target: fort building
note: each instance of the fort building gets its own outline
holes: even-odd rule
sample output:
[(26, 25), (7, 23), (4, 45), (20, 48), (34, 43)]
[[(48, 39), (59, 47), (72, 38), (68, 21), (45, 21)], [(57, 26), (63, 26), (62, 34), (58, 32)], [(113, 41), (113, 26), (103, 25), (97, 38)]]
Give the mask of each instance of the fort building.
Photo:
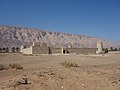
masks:
[(98, 42), (97, 44), (97, 48), (76, 48), (72, 47), (72, 46), (67, 48), (65, 47), (58, 47), (60, 48), (53, 47), (46, 46), (48, 45), (45, 43), (37, 43), (33, 42), (32, 46), (28, 47), (30, 48), (23, 48), (25, 47), (21, 46), (21, 51), (20, 52), (24, 54), (93, 54), (98, 53), (98, 54), (102, 52), (103, 48), (103, 47), (102, 43)]

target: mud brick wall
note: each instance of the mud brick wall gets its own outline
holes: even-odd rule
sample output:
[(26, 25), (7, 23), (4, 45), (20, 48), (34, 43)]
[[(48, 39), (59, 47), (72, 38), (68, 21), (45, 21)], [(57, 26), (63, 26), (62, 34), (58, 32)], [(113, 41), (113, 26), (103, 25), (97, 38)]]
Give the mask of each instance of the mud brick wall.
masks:
[(50, 48), (51, 50), (52, 55), (53, 54), (58, 53), (62, 53), (61, 50), (61, 48)]
[(97, 50), (97, 48), (65, 48), (63, 49), (68, 51), (68, 53), (74, 53), (78, 54), (82, 53), (83, 54), (87, 54), (91, 53), (95, 54)]
[(33, 46), (33, 54), (49, 54), (49, 48), (44, 46), (42, 47), (37, 46)]
[[(33, 46), (33, 54), (49, 54), (62, 53), (62, 48), (56, 48), (50, 47), (40, 46), (42, 47), (37, 46)], [(63, 48), (63, 50), (67, 50), (67, 52), (73, 54), (71, 53), (82, 54), (90, 54), (88, 53), (93, 54), (95, 54), (97, 50), (97, 48)]]

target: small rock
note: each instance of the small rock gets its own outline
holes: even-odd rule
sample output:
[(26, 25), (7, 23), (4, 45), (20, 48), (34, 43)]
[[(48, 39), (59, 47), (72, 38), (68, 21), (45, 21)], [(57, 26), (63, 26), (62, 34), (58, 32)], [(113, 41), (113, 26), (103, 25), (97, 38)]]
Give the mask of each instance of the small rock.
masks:
[(114, 81), (111, 83), (118, 84), (118, 82), (116, 81)]
[(84, 86), (84, 84), (81, 85)]
[(27, 75), (23, 75), (22, 80), (23, 78), (24, 83), (21, 84), (28, 84), (28, 79)]
[(60, 87), (63, 88), (63, 87), (64, 86)]

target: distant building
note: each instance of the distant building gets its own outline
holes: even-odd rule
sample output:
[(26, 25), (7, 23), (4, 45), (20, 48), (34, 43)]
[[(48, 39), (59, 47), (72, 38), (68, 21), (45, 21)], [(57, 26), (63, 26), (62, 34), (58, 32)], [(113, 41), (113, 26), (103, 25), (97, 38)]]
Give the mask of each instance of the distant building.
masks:
[[(101, 52), (99, 51), (103, 50), (98, 47), (100, 47), (101, 47), (101, 43), (100, 45), (98, 44), (97, 46), (97, 48), (75, 48), (71, 47), (66, 48), (62, 47), (63, 48), (59, 47), (61, 48), (50, 47), (46, 45), (48, 44), (44, 43), (37, 43), (33, 42), (33, 45), (28, 48), (23, 48), (25, 47), (21, 46), (21, 53), (26, 54), (57, 54), (55, 53), (64, 54), (68, 54), (66, 53), (73, 54), (91, 54), (89, 53), (93, 54), (91, 53), (95, 54), (97, 51)], [(99, 49), (96, 49), (98, 48)]]

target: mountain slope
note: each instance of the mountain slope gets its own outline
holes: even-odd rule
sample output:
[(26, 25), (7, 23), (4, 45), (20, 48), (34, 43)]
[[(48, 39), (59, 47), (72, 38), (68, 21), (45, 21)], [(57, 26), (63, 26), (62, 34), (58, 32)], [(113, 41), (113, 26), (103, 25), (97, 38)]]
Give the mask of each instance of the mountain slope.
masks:
[(117, 47), (118, 45), (118, 44), (108, 41), (104, 40), (91, 36), (82, 35), (68, 34), (55, 32), (51, 32), (43, 30), (35, 29), (31, 28), (27, 28), (11, 26), (6, 26), (2, 25), (1, 27), (0, 25), (0, 47), (14, 47), (18, 46), (18, 47), (23, 44), (23, 45), (30, 46), (34, 40), (34, 42), (46, 42), (49, 46), (60, 47), (66, 47), (70, 46), (77, 47), (96, 47), (96, 42), (101, 41), (103, 42), (105, 48), (106, 47)]

